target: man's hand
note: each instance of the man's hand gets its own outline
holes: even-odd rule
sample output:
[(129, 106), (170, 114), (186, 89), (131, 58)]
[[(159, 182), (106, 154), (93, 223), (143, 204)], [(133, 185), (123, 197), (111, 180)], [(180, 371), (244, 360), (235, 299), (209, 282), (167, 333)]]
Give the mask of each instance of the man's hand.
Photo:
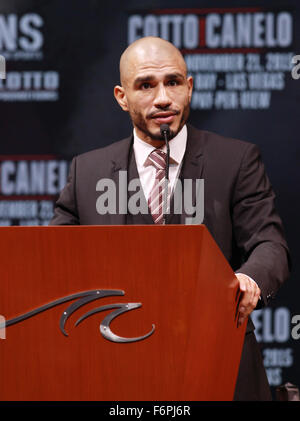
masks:
[(259, 298), (261, 294), (261, 290), (255, 282), (245, 274), (238, 273), (236, 276), (239, 281), (239, 287), (242, 295), (239, 306), (238, 326), (242, 325), (242, 324), (248, 317), (255, 308), (257, 304)]

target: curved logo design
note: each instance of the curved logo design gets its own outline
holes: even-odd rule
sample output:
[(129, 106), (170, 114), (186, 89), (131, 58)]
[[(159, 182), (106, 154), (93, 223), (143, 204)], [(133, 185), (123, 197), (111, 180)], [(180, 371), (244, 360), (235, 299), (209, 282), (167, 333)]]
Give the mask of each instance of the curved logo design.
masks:
[[(45, 305), (12, 319), (8, 320), (4, 323), (0, 327), (7, 327), (13, 325), (63, 303), (77, 299), (77, 300), (68, 307), (63, 313), (60, 319), (60, 330), (65, 336), (69, 336), (65, 330), (65, 324), (71, 314), (84, 305), (88, 303), (104, 297), (113, 296), (121, 296), (125, 295), (125, 292), (121, 290), (91, 290), (67, 296), (51, 302)], [(136, 309), (143, 305), (140, 303), (118, 303), (116, 304), (105, 305), (92, 310), (83, 315), (76, 321), (75, 326), (93, 314), (112, 309), (116, 309), (104, 318), (100, 324), (100, 331), (103, 337), (113, 342), (124, 343), (139, 341), (151, 336), (155, 329), (154, 323), (150, 332), (142, 336), (131, 338), (122, 337), (115, 334), (111, 331), (110, 326), (111, 321), (123, 313)]]

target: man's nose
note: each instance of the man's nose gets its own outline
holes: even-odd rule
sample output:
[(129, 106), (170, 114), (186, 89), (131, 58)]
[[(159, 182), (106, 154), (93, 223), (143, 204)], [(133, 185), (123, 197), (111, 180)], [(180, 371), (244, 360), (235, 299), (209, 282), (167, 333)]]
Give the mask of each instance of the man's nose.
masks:
[(165, 108), (171, 105), (171, 101), (169, 97), (165, 86), (163, 84), (158, 86), (157, 91), (154, 102), (154, 106), (158, 108)]

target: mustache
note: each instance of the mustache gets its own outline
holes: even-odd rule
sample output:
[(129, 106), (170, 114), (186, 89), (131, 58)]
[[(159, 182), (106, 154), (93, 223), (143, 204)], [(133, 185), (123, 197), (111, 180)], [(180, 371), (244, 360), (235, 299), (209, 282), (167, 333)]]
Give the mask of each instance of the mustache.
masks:
[(147, 117), (148, 118), (155, 118), (157, 114), (158, 115), (161, 114), (163, 112), (169, 112), (175, 115), (179, 115), (180, 113), (180, 111), (179, 110), (175, 110), (170, 108), (163, 108), (165, 109), (161, 109), (148, 114)]

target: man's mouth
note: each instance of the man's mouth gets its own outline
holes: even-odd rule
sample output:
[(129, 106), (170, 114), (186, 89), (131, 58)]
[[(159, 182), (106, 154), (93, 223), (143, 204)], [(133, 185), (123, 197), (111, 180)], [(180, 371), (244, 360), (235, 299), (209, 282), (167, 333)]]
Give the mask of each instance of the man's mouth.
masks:
[(164, 112), (158, 112), (152, 115), (151, 118), (152, 119), (159, 124), (167, 123), (168, 124), (172, 123), (175, 118), (179, 113), (179, 112), (170, 111), (166, 111)]

